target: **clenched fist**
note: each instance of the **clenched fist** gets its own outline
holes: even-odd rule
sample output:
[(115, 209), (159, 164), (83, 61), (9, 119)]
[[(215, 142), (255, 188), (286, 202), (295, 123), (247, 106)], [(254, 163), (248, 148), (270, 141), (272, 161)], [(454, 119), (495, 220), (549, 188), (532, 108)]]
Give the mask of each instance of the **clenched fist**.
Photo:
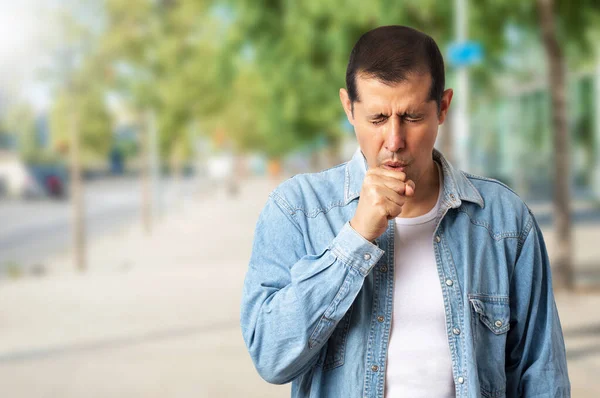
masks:
[(386, 169), (380, 167), (369, 169), (366, 174), (362, 187), (359, 201), (356, 212), (350, 222), (353, 229), (369, 241), (373, 241), (385, 232), (387, 228), (388, 221), (398, 216), (401, 212), (406, 198), (414, 195), (415, 185), (412, 180), (406, 181), (406, 175), (404, 172)]

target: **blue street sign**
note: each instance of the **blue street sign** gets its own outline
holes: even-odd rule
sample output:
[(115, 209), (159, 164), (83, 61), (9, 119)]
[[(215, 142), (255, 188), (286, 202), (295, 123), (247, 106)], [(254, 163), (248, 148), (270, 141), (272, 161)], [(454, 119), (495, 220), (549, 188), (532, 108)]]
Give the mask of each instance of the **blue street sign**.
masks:
[(483, 58), (483, 50), (481, 43), (473, 41), (460, 42), (462, 43), (455, 42), (449, 45), (448, 50), (448, 59), (450, 64), (459, 67), (468, 66), (480, 63)]

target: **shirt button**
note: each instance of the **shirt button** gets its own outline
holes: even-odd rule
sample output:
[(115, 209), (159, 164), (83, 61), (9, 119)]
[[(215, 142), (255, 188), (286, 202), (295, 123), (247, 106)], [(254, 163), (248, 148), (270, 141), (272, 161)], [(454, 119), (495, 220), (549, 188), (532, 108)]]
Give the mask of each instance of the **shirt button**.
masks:
[(441, 239), (439, 235), (438, 234), (435, 238), (435, 240), (438, 244), (441, 240)]
[(459, 384), (463, 384), (464, 383), (464, 379), (462, 376), (460, 378), (459, 376), (457, 380)]
[(447, 279), (445, 282), (447, 286), (451, 286), (453, 285), (453, 281), (451, 279)]
[(379, 369), (380, 368), (376, 365), (373, 365), (371, 368), (371, 369), (373, 372), (377, 372)]
[(365, 253), (367, 254), (364, 254), (363, 259), (367, 261), (371, 259), (371, 255), (369, 253)]
[(452, 332), (454, 333), (452, 334), (459, 335), (460, 333), (460, 329), (458, 328), (453, 328)]
[(377, 319), (380, 323), (383, 322), (384, 322), (385, 318), (382, 316), (378, 316)]
[(499, 328), (502, 327), (503, 324), (502, 321), (498, 320), (496, 321), (495, 322), (495, 326)]
[(380, 272), (384, 273), (388, 271), (386, 270), (388, 270), (386, 265), (384, 265), (380, 267)]

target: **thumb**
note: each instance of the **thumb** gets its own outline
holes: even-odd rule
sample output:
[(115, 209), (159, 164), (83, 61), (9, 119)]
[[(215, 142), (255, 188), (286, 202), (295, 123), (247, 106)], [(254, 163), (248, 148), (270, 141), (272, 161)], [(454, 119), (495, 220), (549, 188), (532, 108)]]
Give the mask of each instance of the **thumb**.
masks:
[(413, 196), (415, 192), (415, 185), (413, 181), (411, 180), (410, 180), (406, 183), (405, 192), (405, 196)]

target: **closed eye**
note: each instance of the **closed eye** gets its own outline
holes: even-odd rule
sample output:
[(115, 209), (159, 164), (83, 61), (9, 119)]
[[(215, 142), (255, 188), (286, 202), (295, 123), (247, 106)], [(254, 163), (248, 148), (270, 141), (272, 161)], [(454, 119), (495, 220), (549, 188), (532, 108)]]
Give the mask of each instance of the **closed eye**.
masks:
[(403, 119), (408, 122), (411, 123), (417, 123), (423, 120), (423, 118), (421, 117), (416, 117), (404, 116)]

